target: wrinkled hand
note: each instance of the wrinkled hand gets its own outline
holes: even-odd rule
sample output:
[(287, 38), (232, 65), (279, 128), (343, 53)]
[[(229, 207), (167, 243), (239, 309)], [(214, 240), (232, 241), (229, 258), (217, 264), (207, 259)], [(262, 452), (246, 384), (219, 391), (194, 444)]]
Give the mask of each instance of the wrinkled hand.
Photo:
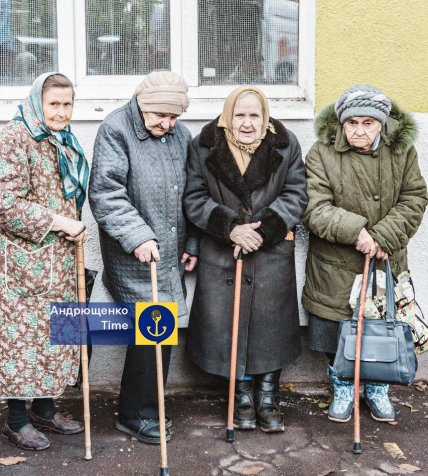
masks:
[(69, 241), (86, 241), (88, 238), (88, 233), (84, 224), (80, 221), (60, 215), (54, 215), (54, 219), (51, 231), (59, 231), (58, 236), (63, 236)]
[(187, 272), (191, 272), (197, 265), (198, 261), (198, 257), (185, 252), (182, 256), (181, 261), (181, 263), (185, 263), (185, 271)]
[(238, 256), (241, 250), (242, 250), (243, 254), (249, 254), (246, 251), (241, 248), (241, 246), (237, 245), (235, 245), (233, 255), (235, 259), (238, 259)]
[(374, 240), (365, 228), (362, 228), (359, 234), (356, 245), (356, 250), (361, 252), (365, 254), (369, 254), (371, 259), (377, 252), (375, 242)]
[(376, 258), (385, 261), (388, 259), (388, 252), (383, 249), (380, 244), (376, 241), (375, 240), (376, 254)]
[(145, 263), (149, 263), (153, 257), (157, 263), (160, 261), (160, 255), (157, 246), (157, 242), (154, 240), (148, 240), (140, 245), (134, 249), (134, 255), (140, 262)]
[[(242, 248), (243, 252), (246, 254), (255, 251), (259, 249), (263, 243), (263, 239), (260, 234), (254, 231), (261, 226), (261, 222), (259, 221), (256, 223), (250, 223), (242, 225), (238, 225), (234, 228), (230, 234), (230, 238), (235, 244)], [(236, 246), (235, 249), (236, 252)]]

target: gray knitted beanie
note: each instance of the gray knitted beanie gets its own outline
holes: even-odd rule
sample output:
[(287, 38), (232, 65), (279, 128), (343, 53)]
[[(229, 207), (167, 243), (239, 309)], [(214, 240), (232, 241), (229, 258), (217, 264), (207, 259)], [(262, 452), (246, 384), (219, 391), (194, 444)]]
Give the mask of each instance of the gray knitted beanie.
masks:
[(371, 117), (378, 120), (384, 125), (391, 110), (391, 101), (378, 89), (369, 85), (356, 85), (347, 89), (339, 98), (335, 105), (335, 111), (340, 123), (342, 124), (351, 117), (358, 116), (364, 116)]

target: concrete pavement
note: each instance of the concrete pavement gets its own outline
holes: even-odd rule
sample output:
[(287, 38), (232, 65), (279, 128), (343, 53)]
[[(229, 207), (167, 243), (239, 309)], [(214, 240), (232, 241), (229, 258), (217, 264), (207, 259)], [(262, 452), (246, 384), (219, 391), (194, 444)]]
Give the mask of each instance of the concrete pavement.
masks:
[[(240, 475), (285, 476), (369, 475), (374, 476), (415, 474), (428, 476), (428, 388), (423, 384), (406, 388), (397, 386), (392, 389), (392, 396), (397, 412), (397, 423), (393, 425), (377, 422), (372, 419), (365, 404), (361, 404), (361, 427), (363, 455), (352, 454), (353, 434), (353, 421), (342, 425), (327, 420), (328, 389), (324, 387), (314, 394), (312, 389), (295, 384), (282, 389), (282, 407), (285, 415), (286, 431), (280, 434), (264, 434), (259, 430), (236, 433), (236, 441), (232, 444), (225, 442), (225, 423), (227, 408), (226, 387), (192, 394), (169, 390), (166, 402), (167, 414), (173, 418), (173, 437), (168, 446), (168, 460), (171, 476), (233, 476)], [(132, 475), (150, 476), (159, 474), (159, 447), (146, 445), (115, 430), (114, 426), (118, 400), (114, 392), (91, 393), (92, 434), (92, 461), (84, 461), (84, 434), (68, 436), (46, 433), (51, 441), (51, 448), (41, 452), (22, 451), (3, 438), (0, 442), (0, 458), (21, 456), (27, 458), (24, 462), (10, 466), (0, 465), (0, 473), (5, 476), (59, 476), (75, 475), (92, 476)], [(60, 409), (76, 418), (82, 418), (82, 406), (78, 391), (69, 391), (58, 403)], [(395, 443), (402, 452), (402, 458), (394, 458), (385, 447), (385, 443)], [(6, 404), (0, 404), (1, 411), (0, 420), (4, 420)]]

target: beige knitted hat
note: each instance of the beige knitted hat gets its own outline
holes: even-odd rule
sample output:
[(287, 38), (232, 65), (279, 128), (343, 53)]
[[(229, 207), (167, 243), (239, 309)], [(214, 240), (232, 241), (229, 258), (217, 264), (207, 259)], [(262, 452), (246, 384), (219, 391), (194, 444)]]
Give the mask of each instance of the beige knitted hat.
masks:
[(186, 111), (189, 105), (189, 99), (187, 94), (188, 88), (186, 83), (182, 76), (172, 71), (158, 71), (148, 74), (135, 90), (135, 94), (139, 106), (142, 112), (150, 112), (172, 114), (179, 115)]

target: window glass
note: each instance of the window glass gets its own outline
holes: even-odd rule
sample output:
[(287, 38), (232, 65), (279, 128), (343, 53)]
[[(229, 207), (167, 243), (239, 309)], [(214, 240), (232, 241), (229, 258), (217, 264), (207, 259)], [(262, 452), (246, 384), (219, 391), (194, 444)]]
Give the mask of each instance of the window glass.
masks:
[(57, 70), (58, 65), (57, 52), (56, 0), (0, 0), (0, 85), (30, 85), (38, 75), (44, 72)]
[(216, 84), (297, 84), (298, 60), (298, 37), (299, 5), (298, 0), (198, 0), (199, 37), (199, 80), (201, 85)]
[(169, 0), (86, 0), (87, 63), (87, 75), (139, 75), (146, 74), (155, 69), (170, 69), (170, 43)]

